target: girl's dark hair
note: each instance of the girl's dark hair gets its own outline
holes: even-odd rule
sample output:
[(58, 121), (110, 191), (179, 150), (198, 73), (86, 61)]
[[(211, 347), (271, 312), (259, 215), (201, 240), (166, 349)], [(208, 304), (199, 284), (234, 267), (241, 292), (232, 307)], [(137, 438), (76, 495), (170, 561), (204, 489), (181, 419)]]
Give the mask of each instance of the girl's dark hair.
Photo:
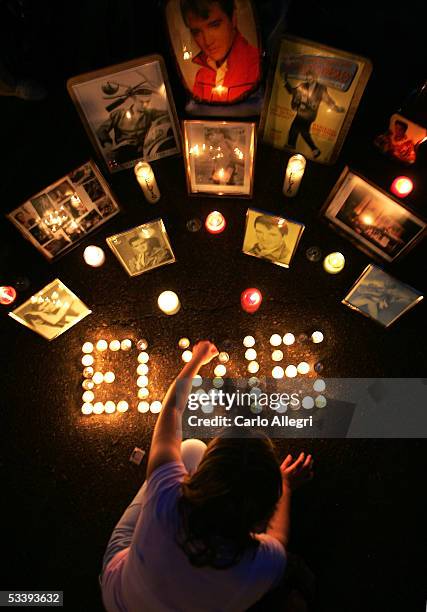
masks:
[(185, 478), (182, 487), (182, 494), (178, 502), (181, 524), (178, 534), (178, 543), (194, 566), (210, 566), (220, 569), (235, 565), (249, 548), (255, 553), (258, 542), (251, 534), (257, 531), (264, 530), (274, 511), (282, 492), (282, 479), (279, 464), (271, 441), (266, 436), (259, 438), (239, 439), (223, 437), (215, 438), (209, 445), (195, 473)]

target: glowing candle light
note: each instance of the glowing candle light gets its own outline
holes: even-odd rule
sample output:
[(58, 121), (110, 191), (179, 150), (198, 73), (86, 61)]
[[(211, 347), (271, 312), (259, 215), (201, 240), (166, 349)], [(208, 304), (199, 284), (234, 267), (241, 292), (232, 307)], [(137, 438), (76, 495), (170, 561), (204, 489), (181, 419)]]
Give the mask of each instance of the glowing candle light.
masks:
[(148, 387), (142, 387), (138, 389), (138, 399), (143, 400), (145, 400), (149, 395), (149, 390), (146, 388)]
[(91, 403), (85, 402), (82, 406), (81, 410), (82, 414), (87, 415), (88, 415), (92, 414), (93, 410), (93, 406)]
[(162, 407), (162, 403), (159, 401), (153, 401), (150, 405), (150, 411), (153, 413), (158, 413), (161, 411)]
[(288, 346), (289, 346), (295, 343), (295, 338), (294, 334), (290, 333), (286, 333), (283, 337), (283, 343)]
[(190, 345), (190, 340), (187, 338), (184, 337), (180, 339), (178, 343), (179, 348), (183, 349), (187, 349)]
[(103, 402), (96, 402), (93, 406), (93, 413), (98, 415), (103, 413), (104, 411), (104, 406)]
[(284, 377), (284, 371), (282, 367), (280, 366), (275, 366), (272, 370), (272, 377), (276, 379), (280, 379)]
[(306, 362), (300, 362), (297, 367), (297, 369), (298, 373), (303, 375), (307, 374), (310, 370), (310, 367), (308, 363)]
[(164, 291), (159, 295), (158, 300), (158, 305), (160, 309), (163, 312), (168, 315), (173, 315), (177, 313), (180, 309), (181, 305), (177, 294), (171, 291)]
[(92, 366), (93, 362), (94, 364), (94, 359), (92, 355), (88, 354), (85, 354), (82, 359), (82, 365), (85, 366)]
[(224, 364), (220, 364), (215, 367), (214, 372), (215, 377), (223, 377), (226, 373), (226, 366), (222, 365)]
[(212, 381), (213, 386), (216, 388), (220, 388), (224, 385), (224, 381), (222, 377), (215, 377)]
[(262, 300), (262, 294), (258, 289), (254, 288), (248, 288), (242, 292), (241, 297), (241, 306), (243, 310), (251, 314), (255, 313), (259, 308), (261, 304)]
[(148, 366), (144, 363), (141, 363), (137, 368), (137, 373), (139, 376), (147, 374), (149, 370)]
[(95, 384), (92, 380), (86, 379), (82, 382), (82, 388), (85, 390), (91, 390), (94, 388)]
[(93, 344), (90, 342), (85, 342), (82, 347), (82, 352), (86, 354), (92, 353), (94, 349), (94, 348)]
[(140, 376), (139, 376), (137, 380), (137, 386), (140, 387), (147, 387), (148, 385), (148, 377), (144, 375)]
[(193, 387), (200, 387), (203, 383), (203, 377), (198, 374), (193, 377), (192, 384)]
[(1, 286), (0, 289), (0, 304), (5, 305), (9, 305), (13, 303), (16, 298), (16, 291), (13, 287), (9, 286)]
[(252, 336), (246, 336), (243, 340), (243, 345), (248, 348), (250, 348), (254, 346), (256, 341), (255, 342), (255, 338)]
[(126, 412), (129, 408), (128, 402), (124, 401), (125, 400), (120, 400), (117, 404), (117, 411), (121, 413), (122, 413)]
[(104, 376), (104, 382), (109, 384), (113, 383), (115, 379), (115, 375), (114, 372), (110, 371), (107, 371)]
[(315, 398), (315, 406), (318, 408), (323, 408), (327, 405), (327, 401), (325, 397), (322, 395), (320, 395)]
[(108, 346), (107, 340), (101, 339), (96, 343), (96, 348), (99, 352), (103, 352), (107, 350)]
[(311, 337), (313, 342), (313, 343), (318, 344), (316, 343), (320, 343), (324, 340), (324, 336), (322, 332), (320, 331), (314, 331)]
[(313, 389), (318, 392), (322, 392), (325, 391), (326, 387), (326, 385), (325, 381), (321, 379), (317, 379), (314, 383), (313, 385)]
[(86, 403), (92, 402), (95, 396), (94, 395), (93, 391), (89, 390), (88, 390), (83, 393), (82, 398), (83, 402), (88, 402)]
[(93, 367), (89, 366), (84, 368), (83, 373), (84, 378), (89, 379), (87, 378), (92, 378), (94, 371)]
[(121, 350), (125, 351), (129, 351), (131, 349), (132, 345), (132, 341), (129, 339), (123, 339), (121, 343)]
[(147, 352), (143, 351), (144, 352), (139, 353), (138, 358), (137, 357), (139, 363), (142, 364), (146, 364), (149, 360), (149, 356)]
[(139, 351), (144, 351), (147, 349), (148, 345), (148, 341), (144, 338), (143, 338), (139, 340), (138, 340), (136, 345)]
[(191, 361), (192, 357), (192, 351), (188, 350), (187, 350), (182, 353), (182, 360), (187, 363)]
[(283, 358), (284, 356), (282, 351), (280, 350), (274, 350), (272, 353), (272, 360), (276, 362), (283, 360)]
[(257, 361), (250, 361), (247, 367), (248, 372), (252, 374), (254, 374), (258, 372), (260, 367)]
[(315, 403), (315, 402), (311, 396), (305, 396), (302, 401), (302, 407), (305, 409), (311, 409), (314, 407)]
[(83, 257), (86, 264), (92, 267), (100, 267), (105, 261), (105, 255), (103, 250), (99, 247), (94, 245), (89, 245), (91, 246), (86, 247), (83, 254)]
[(138, 404), (137, 409), (139, 413), (145, 413), (149, 411), (150, 407), (149, 403), (146, 401), (140, 401)]
[(205, 226), (208, 232), (212, 234), (219, 234), (224, 230), (226, 226), (226, 222), (224, 217), (221, 213), (217, 211), (212, 211), (207, 217), (205, 222)]
[(92, 378), (93, 382), (97, 385), (101, 384), (104, 380), (104, 376), (101, 372), (97, 371), (98, 372), (95, 372)]
[(249, 361), (255, 361), (257, 357), (257, 352), (255, 349), (251, 348), (250, 348), (245, 351), (245, 358)]
[(296, 367), (293, 365), (288, 365), (285, 370), (285, 374), (288, 378), (292, 378), (296, 377), (298, 372)]
[(227, 352), (221, 351), (218, 356), (218, 361), (219, 359), (220, 363), (227, 363), (229, 360), (229, 355)]
[(390, 188), (392, 192), (399, 197), (404, 197), (408, 195), (413, 189), (413, 184), (412, 180), (405, 176), (400, 176), (395, 178)]
[(345, 259), (342, 253), (334, 252), (327, 255), (324, 260), (323, 264), (324, 270), (330, 274), (336, 274), (342, 271), (345, 265)]
[(116, 409), (116, 405), (113, 401), (109, 400), (105, 402), (104, 410), (105, 408), (105, 413), (110, 414), (114, 413)]
[(291, 156), (288, 162), (285, 174), (285, 178), (283, 188), (283, 194), (288, 197), (294, 197), (298, 192), (305, 169), (306, 165), (306, 160), (303, 155), (299, 154)]
[(270, 343), (271, 345), (276, 347), (281, 345), (282, 341), (282, 337), (278, 334), (273, 334), (270, 338)]
[(143, 191), (145, 197), (148, 202), (155, 203), (160, 199), (160, 192), (156, 180), (154, 173), (149, 163), (144, 161), (140, 161), (135, 165), (134, 170), (137, 180)]
[(114, 352), (119, 351), (121, 347), (121, 344), (119, 340), (112, 340), (109, 344), (109, 349)]

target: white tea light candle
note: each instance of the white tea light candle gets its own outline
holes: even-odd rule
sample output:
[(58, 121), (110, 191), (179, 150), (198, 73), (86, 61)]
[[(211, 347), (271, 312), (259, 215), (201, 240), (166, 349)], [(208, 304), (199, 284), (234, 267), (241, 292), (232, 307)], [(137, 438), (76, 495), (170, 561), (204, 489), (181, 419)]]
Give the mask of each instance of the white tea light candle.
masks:
[(324, 260), (323, 264), (324, 270), (330, 274), (336, 274), (342, 271), (345, 265), (345, 259), (342, 253), (338, 252), (334, 252), (327, 255)]
[(145, 198), (148, 202), (155, 203), (160, 199), (160, 192), (156, 181), (155, 176), (150, 164), (147, 162), (142, 161), (135, 164), (134, 170), (137, 180), (141, 187), (144, 193)]
[(285, 178), (283, 188), (283, 194), (288, 197), (294, 197), (298, 192), (305, 169), (306, 165), (306, 160), (302, 154), (296, 154), (289, 159), (285, 174)]
[(164, 291), (159, 295), (158, 300), (158, 306), (165, 314), (169, 315), (173, 315), (177, 313), (180, 309), (181, 305), (177, 294), (171, 291)]
[(86, 247), (83, 254), (83, 257), (86, 264), (92, 267), (98, 267), (102, 265), (105, 261), (105, 255), (103, 249), (97, 246), (91, 245)]

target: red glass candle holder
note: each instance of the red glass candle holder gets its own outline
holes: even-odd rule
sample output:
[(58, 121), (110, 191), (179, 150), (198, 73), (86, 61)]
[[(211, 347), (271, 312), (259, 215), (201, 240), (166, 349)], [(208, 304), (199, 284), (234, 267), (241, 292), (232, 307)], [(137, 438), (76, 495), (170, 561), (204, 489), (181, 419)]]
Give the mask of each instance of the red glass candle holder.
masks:
[(260, 291), (256, 288), (248, 288), (242, 292), (241, 297), (241, 306), (243, 310), (251, 314), (255, 313), (259, 308), (261, 304), (262, 300), (262, 295)]

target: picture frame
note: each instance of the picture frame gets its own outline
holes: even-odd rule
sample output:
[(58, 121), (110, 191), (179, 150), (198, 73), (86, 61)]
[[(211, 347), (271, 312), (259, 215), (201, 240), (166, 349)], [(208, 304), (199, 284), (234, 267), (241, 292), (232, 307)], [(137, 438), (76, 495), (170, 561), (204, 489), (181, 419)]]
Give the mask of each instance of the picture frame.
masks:
[(165, 157), (179, 154), (181, 150), (179, 123), (164, 61), (160, 55), (151, 55), (76, 76), (67, 81), (68, 92), (75, 105), (87, 133), (96, 151), (111, 173), (133, 167), (138, 161), (143, 160), (150, 162)]
[(128, 274), (130, 276), (136, 276), (153, 269), (176, 261), (163, 220), (159, 218), (106, 238), (108, 245)]
[(12, 311), (7, 314), (23, 325), (50, 341), (67, 331), (92, 312), (80, 299), (57, 278)]
[(407, 208), (398, 200), (346, 166), (343, 171), (321, 210), (320, 214), (329, 222), (332, 227), (349, 239), (359, 248), (370, 256), (377, 260), (392, 263), (404, 255), (422, 239), (426, 232), (427, 223)]
[(229, 121), (185, 120), (183, 124), (184, 150), (188, 194), (193, 195), (201, 195), (239, 197), (251, 198), (253, 193), (255, 148), (256, 144), (255, 123)]
[(244, 254), (256, 257), (286, 268), (289, 268), (298, 246), (305, 228), (304, 224), (294, 220), (284, 218), (258, 209), (248, 208), (246, 215), (245, 231), (242, 250)]
[(390, 117), (389, 127), (386, 133), (378, 135), (374, 140), (375, 146), (386, 156), (406, 165), (410, 165), (416, 162), (417, 150), (420, 144), (427, 140), (427, 129), (411, 121), (402, 115), (395, 113)]
[[(206, 16), (203, 10), (200, 15), (193, 12), (190, 6), (181, 8), (181, 0), (166, 0), (164, 4), (164, 15), (171, 51), (180, 80), (188, 95), (197, 103), (214, 107), (223, 106), (233, 106), (243, 101), (258, 89), (262, 78), (262, 46), (253, 0), (235, 0), (233, 13), (229, 14), (220, 4), (210, 0), (206, 3), (215, 5)], [(213, 65), (217, 64), (226, 58), (215, 73)], [(211, 27), (211, 22), (215, 22), (215, 27)], [(208, 37), (209, 45), (205, 44)]]
[(260, 123), (260, 131), (263, 141), (279, 149), (286, 149), (303, 154), (306, 158), (325, 164), (332, 164), (336, 161), (344, 142), (372, 70), (372, 64), (369, 59), (298, 37), (286, 35), (282, 39), (268, 82), (264, 107)]
[(83, 164), (33, 196), (18, 207), (6, 215), (26, 239), (30, 241), (47, 260), (53, 261), (67, 253), (72, 249), (92, 231), (96, 230), (120, 212), (120, 207), (103, 176), (94, 162), (90, 160)]
[(382, 325), (387, 328), (425, 297), (417, 290), (396, 279), (381, 268), (373, 264), (369, 264), (356, 281), (342, 302), (345, 305)]

